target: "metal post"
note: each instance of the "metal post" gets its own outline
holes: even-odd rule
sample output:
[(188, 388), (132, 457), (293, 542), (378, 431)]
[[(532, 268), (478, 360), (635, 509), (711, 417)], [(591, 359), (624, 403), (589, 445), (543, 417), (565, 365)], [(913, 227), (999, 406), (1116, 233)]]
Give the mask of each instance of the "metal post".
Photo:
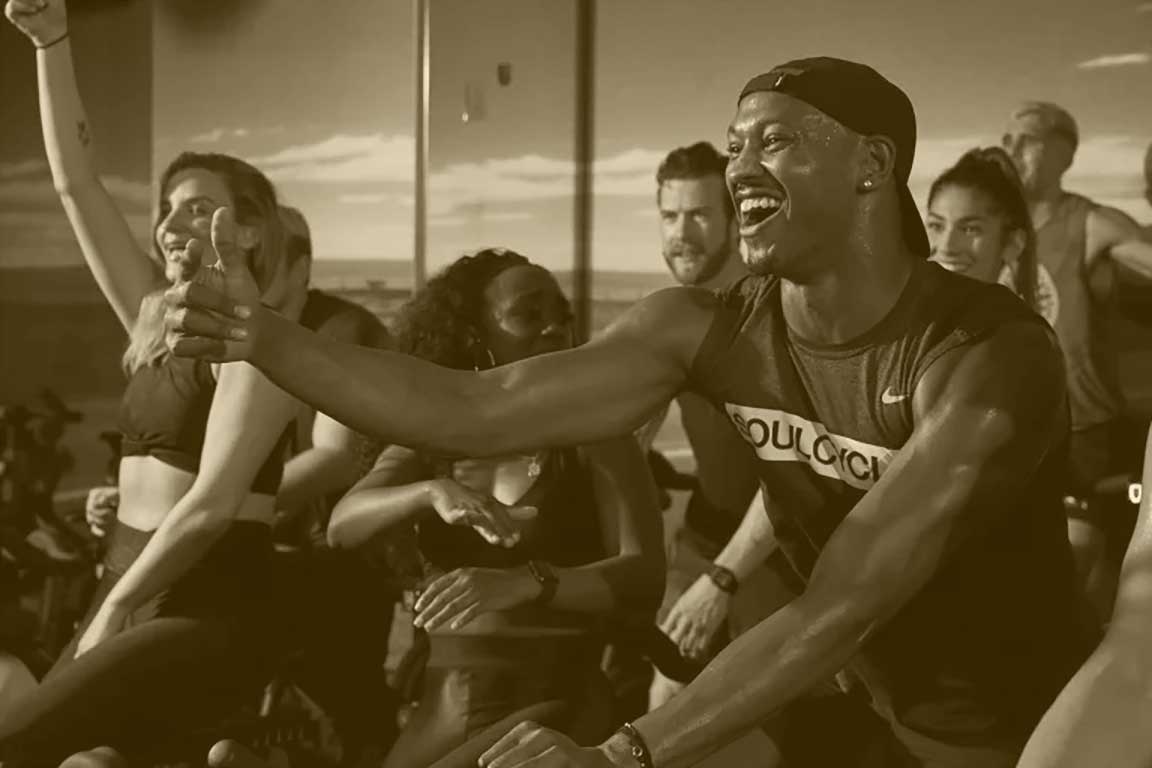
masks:
[(589, 338), (591, 327), (592, 298), (591, 294), (592, 206), (593, 161), (594, 157), (595, 18), (596, 0), (576, 0), (575, 113), (575, 138), (574, 159), (575, 163), (573, 301), (576, 317), (576, 332), (581, 340)]
[(427, 273), (427, 183), (430, 80), (430, 45), (429, 24), (431, 0), (413, 0), (415, 32), (415, 168), (414, 191), (414, 243), (413, 262), (414, 290), (420, 289), (425, 284)]

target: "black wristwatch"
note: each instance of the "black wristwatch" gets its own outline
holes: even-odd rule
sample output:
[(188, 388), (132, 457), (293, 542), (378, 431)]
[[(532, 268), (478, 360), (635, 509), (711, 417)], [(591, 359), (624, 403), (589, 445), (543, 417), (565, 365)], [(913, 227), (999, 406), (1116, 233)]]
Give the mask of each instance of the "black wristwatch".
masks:
[(710, 568), (708, 574), (709, 578), (718, 589), (730, 595), (735, 593), (739, 586), (738, 581), (734, 573), (729, 569), (717, 564), (713, 563)]
[(534, 599), (534, 604), (541, 606), (548, 606), (553, 599), (557, 590), (558, 579), (553, 569), (547, 562), (538, 560), (529, 560), (528, 569), (531, 575), (541, 585), (541, 593)]

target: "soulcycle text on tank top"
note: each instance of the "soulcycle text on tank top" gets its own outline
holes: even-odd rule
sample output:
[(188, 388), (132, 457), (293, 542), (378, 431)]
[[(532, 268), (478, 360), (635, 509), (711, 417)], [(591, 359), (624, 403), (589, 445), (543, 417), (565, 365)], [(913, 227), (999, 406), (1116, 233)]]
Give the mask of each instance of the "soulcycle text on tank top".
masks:
[(761, 460), (769, 462), (799, 462), (807, 464), (816, 474), (835, 480), (839, 480), (856, 489), (868, 490), (880, 479), (896, 452), (889, 448), (871, 444), (831, 432), (822, 424), (782, 410), (725, 403), (725, 410), (742, 437), (752, 445)]

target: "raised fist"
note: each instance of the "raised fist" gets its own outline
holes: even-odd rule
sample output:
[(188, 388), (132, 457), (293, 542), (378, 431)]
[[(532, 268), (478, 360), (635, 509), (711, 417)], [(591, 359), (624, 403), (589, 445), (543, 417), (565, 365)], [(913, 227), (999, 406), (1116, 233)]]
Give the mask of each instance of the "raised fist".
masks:
[(42, 47), (63, 37), (68, 32), (67, 13), (64, 0), (7, 0), (5, 7), (5, 16), (38, 47)]

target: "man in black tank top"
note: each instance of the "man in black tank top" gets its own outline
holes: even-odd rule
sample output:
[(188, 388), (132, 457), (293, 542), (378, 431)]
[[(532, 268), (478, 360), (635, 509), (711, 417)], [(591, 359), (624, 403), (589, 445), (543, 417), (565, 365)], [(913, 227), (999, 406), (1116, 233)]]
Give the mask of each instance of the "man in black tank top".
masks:
[(1130, 504), (1106, 505), (1095, 487), (1109, 476), (1136, 471), (1143, 424), (1131, 424), (1119, 378), (1119, 359), (1109, 314), (1122, 290), (1146, 292), (1152, 285), (1152, 241), (1146, 240), (1138, 225), (1127, 214), (1063, 189), (1063, 177), (1071, 165), (1079, 140), (1079, 129), (1071, 113), (1049, 102), (1026, 102), (1014, 111), (1002, 141), (1017, 167), (1036, 231), (1038, 267), (1042, 280), (1054, 286), (1053, 325), (1064, 354), (1071, 418), (1069, 463), (1063, 484), (1070, 536), (1081, 577), (1102, 622), (1109, 619), (1120, 561), (1133, 524), (1135, 510)]
[(889, 735), (878, 765), (1012, 767), (1034, 725), (1096, 641), (1078, 598), (1057, 481), (1063, 469), (1068, 416), (1061, 356), (1050, 328), (1007, 289), (954, 275), (927, 261), (928, 241), (907, 184), (915, 146), (915, 117), (906, 95), (870, 67), (823, 57), (787, 63), (747, 83), (729, 131), (727, 182), (737, 207), (750, 275), (719, 295), (680, 286), (646, 297), (597, 338), (577, 349), (475, 374), (444, 369), (398, 355), (327, 343), (258, 305), (252, 281), (221, 231), (221, 287), (193, 284), (169, 292), (175, 353), (252, 362), (280, 386), (359, 429), (396, 442), (473, 455), (497, 455), (609, 437), (634, 430), (685, 388), (699, 394), (728, 416), (756, 455), (774, 535), (805, 589), (800, 596), (730, 644), (683, 692), (596, 747), (579, 747), (560, 734), (527, 722), (513, 729), (481, 759), (494, 767), (687, 765), (742, 733), (838, 672), (886, 719)]

